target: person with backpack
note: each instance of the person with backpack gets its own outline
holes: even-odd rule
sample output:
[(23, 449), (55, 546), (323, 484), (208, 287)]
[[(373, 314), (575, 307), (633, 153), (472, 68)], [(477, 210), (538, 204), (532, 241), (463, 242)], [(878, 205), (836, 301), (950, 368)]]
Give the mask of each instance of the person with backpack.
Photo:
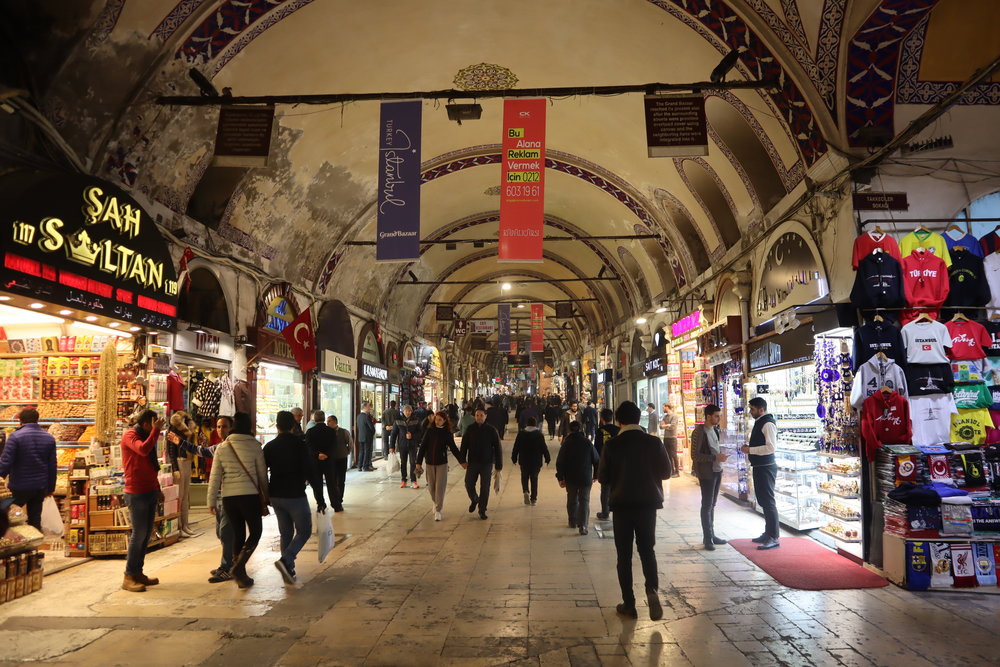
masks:
[(515, 440), (512, 451), (512, 463), (518, 464), (520, 458), (521, 482), (525, 505), (535, 505), (537, 501), (538, 477), (543, 459), (546, 465), (550, 463), (550, 454), (544, 436), (537, 427), (538, 421), (535, 416), (528, 416), (525, 422), (525, 429), (519, 432)]
[[(598, 453), (599, 457), (603, 457), (604, 444), (612, 438), (618, 435), (620, 428), (614, 421), (614, 412), (609, 408), (605, 408), (601, 410), (599, 418), (600, 423), (596, 433), (596, 438), (595, 447)], [(596, 515), (599, 520), (607, 520), (610, 516), (609, 503), (610, 485), (600, 482), (600, 496), (601, 510)]]

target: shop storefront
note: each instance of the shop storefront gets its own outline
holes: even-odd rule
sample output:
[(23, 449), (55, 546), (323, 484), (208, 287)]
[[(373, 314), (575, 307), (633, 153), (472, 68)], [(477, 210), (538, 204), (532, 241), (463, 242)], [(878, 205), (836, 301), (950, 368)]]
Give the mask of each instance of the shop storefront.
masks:
[(658, 415), (661, 411), (661, 404), (666, 401), (666, 397), (669, 392), (669, 381), (667, 375), (666, 353), (661, 352), (646, 359), (643, 365), (643, 379), (636, 383), (637, 405), (645, 412), (648, 403), (653, 403)]
[(739, 448), (746, 444), (747, 436), (746, 405), (744, 396), (743, 331), (741, 317), (729, 316), (701, 335), (699, 342), (702, 357), (706, 359), (711, 372), (713, 401), (721, 408), (720, 428), (721, 432), (720, 448), (729, 457), (723, 464), (722, 493), (733, 500), (746, 501), (748, 497), (748, 458)]
[(358, 375), (356, 359), (328, 350), (322, 350), (320, 367), (318, 409), (322, 409), (327, 416), (336, 416), (340, 427), (353, 431), (355, 412), (353, 403), (354, 391), (354, 384)]
[[(25, 406), (38, 409), (40, 426), (56, 438), (58, 475), (54, 497), (66, 528), (63, 540), (48, 543), (47, 570), (61, 553), (68, 557), (125, 555), (128, 535), (113, 508), (124, 506), (120, 443), (129, 415), (160, 397), (147, 394), (148, 379), (157, 362), (143, 363), (151, 340), (176, 328), (177, 286), (175, 269), (166, 245), (146, 212), (129, 194), (110, 183), (77, 174), (13, 174), (0, 179), (2, 230), (0, 277), (0, 429), (11, 431), (18, 426), (17, 416)], [(155, 518), (157, 534), (150, 546), (172, 545), (179, 537), (177, 492), (168, 466), (161, 482), (166, 500)], [(43, 537), (31, 527), (21, 526), (31, 541)], [(161, 441), (156, 452), (162, 457), (165, 444)]]
[(297, 407), (308, 410), (305, 378), (296, 363), (293, 352), (281, 333), (299, 313), (288, 285), (278, 284), (268, 289), (259, 303), (257, 317), (257, 326), (250, 329), (248, 335), (256, 353), (252, 360), (257, 365), (248, 362), (248, 379), (252, 382), (254, 401), (255, 427), (258, 440), (263, 444), (274, 438), (277, 434), (275, 423), (277, 412)]
[(596, 405), (599, 409), (608, 408), (614, 409), (616, 406), (614, 398), (614, 377), (615, 373), (613, 369), (609, 368), (600, 372), (598, 378), (598, 388)]
[(670, 328), (671, 341), (667, 356), (668, 398), (660, 400), (660, 404), (667, 402), (674, 406), (677, 420), (678, 458), (682, 470), (690, 472), (689, 440), (692, 429), (704, 421), (704, 408), (713, 398), (711, 391), (712, 382), (707, 360), (699, 353), (698, 338), (706, 329), (701, 311), (696, 311), (673, 323)]
[[(375, 441), (373, 451), (376, 457), (383, 454), (382, 439), (383, 428), (381, 423), (382, 413), (388, 405), (389, 395), (389, 369), (384, 363), (384, 351), (378, 326), (369, 322), (363, 328), (358, 340), (358, 357), (357, 361), (358, 375), (358, 385), (357, 414), (359, 414), (363, 404), (367, 403), (371, 406), (370, 417), (375, 423)], [(357, 436), (356, 423), (354, 432)]]
[(440, 353), (436, 347), (429, 346), (424, 348), (423, 355), (426, 360), (426, 376), (424, 384), (424, 399), (428, 405), (428, 409), (439, 410), (446, 403), (445, 388), (443, 384), (441, 361)]

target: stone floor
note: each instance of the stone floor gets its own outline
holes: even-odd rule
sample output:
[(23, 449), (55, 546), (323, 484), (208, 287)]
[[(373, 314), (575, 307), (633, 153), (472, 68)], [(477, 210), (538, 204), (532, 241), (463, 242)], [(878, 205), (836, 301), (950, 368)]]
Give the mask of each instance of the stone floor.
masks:
[[(178, 665), (182, 664), (311, 665), (778, 665), (1000, 665), (1000, 596), (949, 593), (915, 594), (892, 587), (853, 591), (808, 592), (783, 588), (730, 547), (703, 552), (697, 515), (698, 489), (692, 478), (670, 480), (666, 508), (659, 513), (657, 554), (666, 616), (660, 621), (621, 619), (613, 609), (619, 600), (613, 542), (600, 529), (583, 538), (565, 527), (564, 497), (549, 468), (543, 472), (538, 506), (525, 506), (509, 465), (500, 495), (492, 498), (488, 522), (469, 513), (458, 467), (452, 469), (443, 523), (434, 522), (427, 491), (401, 488), (378, 473), (349, 473), (346, 512), (335, 516), (340, 543), (324, 564), (320, 565), (312, 542), (298, 559), (299, 584), (285, 587), (274, 565), (277, 536), (273, 515), (265, 521), (265, 536), (251, 564), (256, 586), (244, 592), (231, 583), (207, 585), (207, 572), (218, 563), (218, 546), (211, 531), (149, 555), (146, 570), (163, 582), (142, 595), (120, 591), (122, 561), (96, 560), (46, 578), (43, 591), (0, 607), (0, 660), (72, 665)], [(759, 535), (763, 523), (757, 515), (722, 498), (718, 509), (719, 533), (730, 537)]]

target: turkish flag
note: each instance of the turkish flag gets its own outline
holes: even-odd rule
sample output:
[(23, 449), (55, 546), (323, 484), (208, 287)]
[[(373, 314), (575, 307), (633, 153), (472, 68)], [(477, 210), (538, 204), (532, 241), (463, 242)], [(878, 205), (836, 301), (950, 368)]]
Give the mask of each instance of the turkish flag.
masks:
[(289, 344), (297, 362), (302, 372), (307, 372), (317, 366), (317, 355), (315, 347), (315, 339), (310, 310), (306, 309), (294, 320), (283, 329), (282, 334)]

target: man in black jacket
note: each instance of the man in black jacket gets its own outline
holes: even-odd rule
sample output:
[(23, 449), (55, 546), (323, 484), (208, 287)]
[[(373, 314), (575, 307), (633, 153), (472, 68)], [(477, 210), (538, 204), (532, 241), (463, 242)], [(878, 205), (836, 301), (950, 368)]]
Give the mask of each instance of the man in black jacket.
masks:
[(582, 432), (581, 424), (574, 422), (569, 425), (569, 434), (561, 446), (556, 463), (556, 476), (560, 484), (567, 492), (567, 509), (569, 528), (579, 528), (580, 535), (588, 535), (589, 502), (595, 469), (600, 461), (599, 456), (593, 444)]
[[(490, 491), (493, 470), (500, 471), (503, 465), (499, 434), (495, 428), (486, 422), (486, 410), (479, 408), (475, 414), (475, 423), (468, 426), (462, 440), (460, 451), (467, 464), (465, 483), (470, 500), (469, 513), (475, 511), (478, 505), (480, 519), (488, 519), (486, 512)], [(476, 493), (476, 483), (479, 479), (479, 494)]]
[[(614, 421), (614, 411), (609, 408), (603, 408), (600, 413), (600, 424), (597, 430), (596, 435), (595, 447), (598, 453), (599, 457), (603, 457), (603, 448), (605, 443), (619, 434), (620, 428)], [(601, 520), (607, 520), (610, 516), (609, 500), (610, 498), (610, 484), (600, 483), (600, 493), (601, 511), (596, 514), (597, 518)]]
[[(338, 460), (335, 456), (338, 432), (327, 425), (325, 411), (317, 410), (313, 412), (313, 425), (305, 434), (306, 443), (311, 454), (316, 463), (321, 481), (325, 480), (330, 500), (330, 505), (337, 511), (342, 511), (343, 483), (338, 472)], [(342, 465), (345, 476), (347, 458), (338, 459)]]
[(517, 464), (520, 457), (521, 479), (525, 505), (535, 505), (537, 500), (538, 476), (543, 460), (547, 465), (551, 459), (543, 434), (537, 428), (538, 419), (530, 415), (525, 422), (525, 427), (516, 437), (512, 452), (512, 463)]
[(403, 414), (397, 421), (395, 427), (397, 433), (394, 449), (390, 449), (390, 453), (398, 451), (400, 458), (401, 484), (400, 489), (407, 486), (409, 469), (409, 478), (414, 488), (419, 488), (415, 472), (418, 448), (422, 439), (423, 431), (423, 424), (409, 405), (403, 407)]
[(492, 426), (497, 432), (500, 438), (503, 439), (506, 426), (509, 420), (508, 411), (500, 405), (498, 399), (493, 399), (494, 402), (487, 402), (486, 417), (486, 423)]
[(617, 557), (617, 569), (623, 600), (616, 608), (618, 614), (637, 619), (632, 574), (632, 545), (634, 539), (641, 561), (650, 616), (653, 621), (662, 618), (662, 609), (658, 596), (658, 575), (654, 549), (656, 512), (663, 504), (662, 480), (669, 478), (671, 473), (668, 455), (660, 438), (642, 432), (638, 424), (642, 414), (638, 406), (629, 400), (621, 404), (616, 412), (616, 419), (621, 426), (620, 434), (604, 443), (597, 479), (603, 484), (610, 485), (610, 508), (613, 513), (613, 527)]
[(593, 442), (596, 438), (596, 431), (598, 424), (598, 413), (597, 409), (594, 405), (593, 401), (588, 400), (583, 411), (583, 426), (584, 434)]

